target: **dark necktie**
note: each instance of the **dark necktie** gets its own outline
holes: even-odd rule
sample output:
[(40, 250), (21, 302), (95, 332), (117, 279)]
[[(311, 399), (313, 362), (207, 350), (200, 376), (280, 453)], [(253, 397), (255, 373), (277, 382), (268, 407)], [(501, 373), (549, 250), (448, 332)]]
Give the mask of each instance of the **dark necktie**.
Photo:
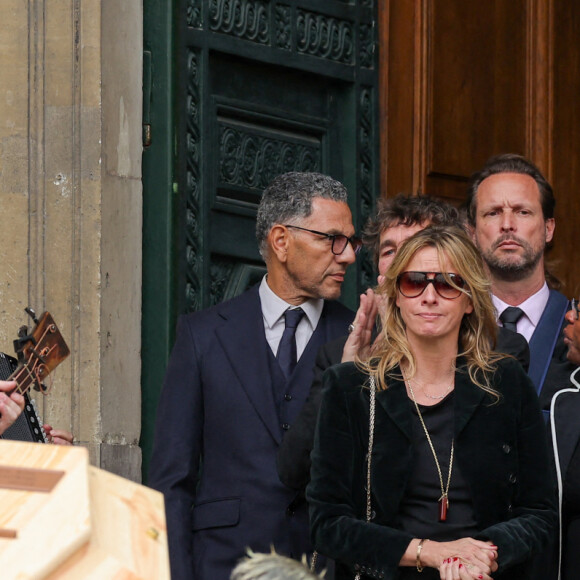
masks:
[(297, 363), (297, 351), (295, 337), (296, 329), (300, 321), (304, 315), (304, 311), (300, 308), (294, 309), (287, 309), (284, 314), (285, 318), (285, 329), (279, 344), (278, 351), (276, 357), (286, 378), (290, 377)]
[(517, 322), (524, 314), (523, 310), (517, 307), (507, 307), (501, 314), (499, 318), (505, 328), (514, 332), (517, 332)]

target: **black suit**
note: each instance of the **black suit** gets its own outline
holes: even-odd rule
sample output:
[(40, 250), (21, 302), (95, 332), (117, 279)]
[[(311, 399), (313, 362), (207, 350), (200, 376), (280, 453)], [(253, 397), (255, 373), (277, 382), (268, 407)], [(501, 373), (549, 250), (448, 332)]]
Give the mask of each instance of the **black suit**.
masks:
[[(324, 554), (336, 559), (336, 580), (352, 579), (353, 570), (360, 569), (363, 578), (397, 579), (400, 559), (414, 535), (401, 529), (399, 512), (414, 466), (412, 403), (408, 397), (404, 382), (390, 378), (388, 389), (377, 392), (371, 474), (372, 506), (372, 522), (364, 521), (366, 502), (366, 460), (369, 432), (369, 389), (361, 387), (369, 380), (352, 362), (329, 368), (325, 373), (321, 408), (313, 451), (312, 478), (307, 490), (314, 544)], [(556, 526), (556, 497), (550, 473), (544, 424), (533, 386), (519, 364), (512, 359), (502, 359), (493, 377), (491, 386), (502, 395), (498, 402), (470, 381), (464, 366), (458, 361), (453, 398), (453, 435), (455, 447), (455, 462), (467, 484), (470, 493), (478, 539), (491, 541), (498, 546), (498, 571), (492, 575), (496, 579), (529, 580), (529, 558), (554, 534)]]
[(567, 359), (568, 348), (564, 341), (563, 329), (568, 323), (563, 324), (554, 349), (543, 386), (539, 395), (540, 403), (542, 409), (549, 410), (552, 397), (555, 393), (563, 388), (568, 388), (572, 386), (570, 379), (571, 374), (578, 367)]
[[(331, 366), (340, 363), (347, 336), (343, 336), (321, 347), (316, 359), (313, 382), (309, 397), (292, 427), (285, 435), (278, 452), (278, 472), (283, 483), (296, 490), (304, 490), (309, 480), (311, 463), (310, 456), (313, 444), (317, 417), (319, 411), (322, 392), (322, 376), (325, 370)], [(529, 364), (529, 350), (527, 342), (524, 337), (517, 333), (501, 328), (499, 328), (497, 350), (513, 356), (519, 361), (526, 370)]]
[(326, 302), (320, 320), (292, 375), (286, 380), (266, 340), (258, 286), (237, 297), (210, 309), (181, 317), (158, 408), (149, 484), (165, 494), (165, 500), (172, 579), (177, 580), (227, 580), (238, 559), (244, 555), (247, 546), (258, 552), (269, 552), (271, 544), (281, 553), (298, 557), (310, 549), (308, 534), (308, 516), (305, 506), (295, 506), (296, 493), (281, 483), (276, 472), (275, 457), (285, 428), (294, 421), (308, 394), (312, 381), (314, 360), (320, 346), (345, 332), (354, 314), (339, 303)]
[[(550, 427), (558, 473), (559, 484), (562, 489), (563, 502), (562, 511), (563, 550), (562, 571), (562, 580), (573, 580), (577, 578), (580, 567), (580, 554), (578, 548), (580, 544), (580, 407), (580, 390), (575, 386), (560, 391), (554, 396)], [(579, 380), (578, 372), (575, 378)]]

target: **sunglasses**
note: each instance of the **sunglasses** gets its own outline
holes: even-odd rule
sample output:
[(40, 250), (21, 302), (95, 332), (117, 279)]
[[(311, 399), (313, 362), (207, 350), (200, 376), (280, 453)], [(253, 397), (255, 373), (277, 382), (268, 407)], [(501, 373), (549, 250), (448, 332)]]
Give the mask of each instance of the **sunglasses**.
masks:
[(397, 288), (402, 295), (408, 298), (414, 298), (420, 296), (425, 290), (429, 284), (432, 284), (437, 294), (441, 297), (447, 299), (457, 299), (467, 287), (466, 283), (459, 275), (451, 273), (444, 274), (440, 272), (424, 272), (408, 271), (400, 274), (397, 278)]

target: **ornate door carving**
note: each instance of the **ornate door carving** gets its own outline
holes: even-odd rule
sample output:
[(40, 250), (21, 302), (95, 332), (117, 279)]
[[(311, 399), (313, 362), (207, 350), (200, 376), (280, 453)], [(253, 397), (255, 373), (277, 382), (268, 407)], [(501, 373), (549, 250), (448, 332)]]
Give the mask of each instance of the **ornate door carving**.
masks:
[[(341, 180), (348, 188), (355, 225), (359, 231), (373, 206), (379, 190), (378, 141), (378, 55), (376, 37), (377, 0), (174, 0), (174, 11), (151, 0), (144, 0), (146, 64), (150, 62), (151, 75), (145, 70), (144, 84), (151, 87), (151, 110), (145, 98), (144, 122), (151, 145), (144, 155), (144, 194), (143, 427), (142, 443), (146, 465), (152, 437), (152, 427), (157, 398), (170, 349), (176, 314), (204, 308), (234, 295), (260, 279), (264, 272), (254, 235), (255, 214), (262, 190), (275, 175), (289, 170), (320, 171)], [(372, 280), (370, 261), (361, 259), (346, 278), (342, 299), (354, 308), (358, 291)], [(155, 183), (174, 148), (173, 168), (166, 168), (166, 182)], [(169, 103), (173, 102), (175, 125), (167, 124)], [(170, 45), (175, 49), (173, 61), (168, 58)]]
[[(190, 312), (220, 301), (260, 277), (263, 268), (253, 236), (255, 214), (262, 190), (275, 175), (289, 170), (326, 172), (345, 182), (351, 194), (351, 206), (359, 226), (377, 194), (376, 95), (377, 75), (374, 31), (375, 13), (372, 0), (359, 2), (329, 1), (324, 3), (308, 1), (222, 0), (189, 0), (182, 5), (183, 18), (178, 35), (178, 77), (181, 81), (178, 100), (178, 180), (182, 201), (182, 226), (185, 232), (182, 308)], [(362, 282), (360, 266), (358, 276), (352, 275), (346, 290), (346, 300), (352, 300)]]

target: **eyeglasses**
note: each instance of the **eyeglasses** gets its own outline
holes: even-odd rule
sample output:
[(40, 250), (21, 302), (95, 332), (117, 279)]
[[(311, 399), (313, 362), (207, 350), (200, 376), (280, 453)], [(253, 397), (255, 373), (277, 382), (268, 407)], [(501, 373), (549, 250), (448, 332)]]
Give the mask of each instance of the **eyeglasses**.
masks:
[(424, 272), (408, 271), (400, 274), (397, 278), (397, 288), (404, 297), (413, 298), (420, 296), (425, 290), (430, 283), (440, 297), (447, 299), (457, 299), (467, 287), (466, 283), (459, 275), (451, 273), (444, 274), (439, 272)]
[(335, 255), (341, 255), (345, 250), (349, 242), (350, 243), (355, 254), (358, 254), (363, 244), (362, 240), (355, 236), (348, 237), (342, 234), (330, 234), (289, 224), (285, 224), (285, 227), (301, 230), (317, 235), (322, 236), (332, 241), (331, 251)]

